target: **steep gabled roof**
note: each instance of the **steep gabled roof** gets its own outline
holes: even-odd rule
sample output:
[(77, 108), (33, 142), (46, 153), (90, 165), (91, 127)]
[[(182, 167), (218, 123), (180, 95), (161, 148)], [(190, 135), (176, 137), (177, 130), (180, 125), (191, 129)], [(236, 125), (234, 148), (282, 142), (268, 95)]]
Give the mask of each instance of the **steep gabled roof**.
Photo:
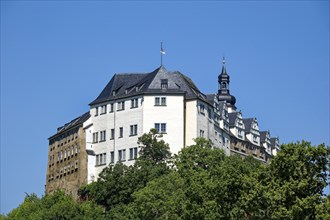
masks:
[(245, 131), (246, 133), (250, 133), (252, 126), (252, 124), (254, 120), (254, 118), (246, 118), (248, 119), (243, 119), (243, 122), (245, 126)]
[[(151, 94), (155, 93), (168, 94), (185, 94), (185, 98), (188, 99), (198, 98), (207, 101), (206, 97), (197, 87), (190, 78), (179, 72), (178, 71), (172, 72), (167, 71), (164, 66), (161, 66), (152, 72), (148, 73), (137, 73), (115, 74), (100, 94), (95, 100), (90, 103), (90, 105), (93, 105), (108, 101), (140, 94)], [(167, 84), (167, 89), (162, 89), (161, 84), (162, 80), (166, 80)]]
[(229, 113), (229, 126), (235, 126), (235, 122), (238, 116), (238, 112), (231, 112), (233, 113)]
[(260, 140), (261, 142), (265, 142), (267, 134), (268, 133), (269, 135), (269, 132), (267, 131), (260, 131)]
[(278, 140), (279, 142), (278, 137), (271, 137), (270, 140), (272, 149), (273, 147), (274, 149), (277, 144), (276, 143)]

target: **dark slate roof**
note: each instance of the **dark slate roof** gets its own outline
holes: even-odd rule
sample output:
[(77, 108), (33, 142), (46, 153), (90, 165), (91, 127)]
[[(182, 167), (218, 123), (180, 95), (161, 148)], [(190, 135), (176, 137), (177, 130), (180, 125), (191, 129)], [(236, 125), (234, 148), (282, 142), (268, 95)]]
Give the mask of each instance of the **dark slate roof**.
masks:
[(57, 133), (49, 138), (50, 139), (54, 137), (71, 129), (72, 128), (79, 126), (80, 126), (86, 121), (90, 118), (90, 113), (89, 111), (74, 119), (62, 126), (57, 128)]
[(266, 133), (267, 135), (268, 131), (260, 131), (260, 140), (261, 142), (265, 142), (266, 138)]
[[(172, 72), (167, 71), (164, 66), (161, 66), (152, 72), (148, 73), (137, 73), (115, 74), (106, 86), (95, 100), (89, 104), (92, 105), (121, 98), (129, 97), (134, 95), (147, 94), (161, 93), (174, 94), (185, 94), (185, 98), (188, 99), (198, 98), (203, 100), (207, 102), (207, 98), (197, 87), (190, 78), (179, 72), (178, 71)], [(164, 90), (161, 89), (161, 80), (163, 80), (166, 79), (168, 83), (168, 88)]]
[(214, 102), (215, 94), (206, 94), (206, 98), (210, 104), (211, 103), (213, 106), (214, 104)]
[(229, 113), (229, 125), (231, 126), (235, 126), (235, 122), (238, 114), (238, 112), (233, 112)]
[(245, 131), (246, 133), (250, 133), (253, 121), (254, 121), (254, 118), (246, 118), (248, 119), (243, 119), (243, 122), (245, 126)]
[(277, 140), (278, 142), (278, 137), (271, 137), (270, 139), (271, 145), (274, 149), (275, 148), (276, 142)]

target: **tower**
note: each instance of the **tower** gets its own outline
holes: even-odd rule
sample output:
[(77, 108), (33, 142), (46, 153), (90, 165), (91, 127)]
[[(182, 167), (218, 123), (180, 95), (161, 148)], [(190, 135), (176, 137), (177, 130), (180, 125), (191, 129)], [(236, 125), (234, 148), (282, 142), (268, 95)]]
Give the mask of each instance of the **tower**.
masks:
[(225, 58), (223, 58), (222, 65), (222, 69), (221, 73), (218, 77), (218, 94), (217, 94), (219, 102), (220, 101), (226, 101), (228, 108), (229, 113), (232, 112), (234, 112), (236, 109), (235, 102), (236, 104), (236, 99), (234, 96), (230, 95), (229, 85), (230, 81), (230, 77), (227, 73), (225, 63)]

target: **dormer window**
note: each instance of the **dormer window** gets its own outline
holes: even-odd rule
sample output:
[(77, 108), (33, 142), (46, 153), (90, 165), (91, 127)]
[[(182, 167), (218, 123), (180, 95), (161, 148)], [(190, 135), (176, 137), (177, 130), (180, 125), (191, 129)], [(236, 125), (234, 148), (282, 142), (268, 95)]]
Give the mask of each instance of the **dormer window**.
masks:
[(253, 135), (253, 141), (254, 143), (258, 143), (257, 140), (257, 136), (255, 135)]
[(116, 91), (113, 91), (112, 94), (114, 97), (116, 95)]
[(168, 80), (166, 79), (162, 79), (161, 82), (161, 89), (163, 90), (168, 88)]

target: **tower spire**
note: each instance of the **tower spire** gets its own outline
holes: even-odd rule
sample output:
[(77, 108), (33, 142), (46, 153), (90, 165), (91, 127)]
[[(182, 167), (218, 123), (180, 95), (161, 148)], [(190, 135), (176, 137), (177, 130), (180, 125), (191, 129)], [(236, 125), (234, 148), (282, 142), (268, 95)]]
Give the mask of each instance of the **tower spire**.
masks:
[(227, 74), (226, 69), (225, 63), (226, 63), (225, 57), (223, 57), (222, 60), (222, 70), (221, 74)]
[(226, 62), (225, 57), (223, 57), (222, 62), (222, 69), (221, 73), (218, 77), (218, 100), (221, 101), (225, 101), (227, 102), (227, 106), (235, 110), (236, 108), (235, 106), (236, 100), (234, 96), (230, 95), (229, 86), (230, 81), (230, 77), (227, 73), (226, 68)]

